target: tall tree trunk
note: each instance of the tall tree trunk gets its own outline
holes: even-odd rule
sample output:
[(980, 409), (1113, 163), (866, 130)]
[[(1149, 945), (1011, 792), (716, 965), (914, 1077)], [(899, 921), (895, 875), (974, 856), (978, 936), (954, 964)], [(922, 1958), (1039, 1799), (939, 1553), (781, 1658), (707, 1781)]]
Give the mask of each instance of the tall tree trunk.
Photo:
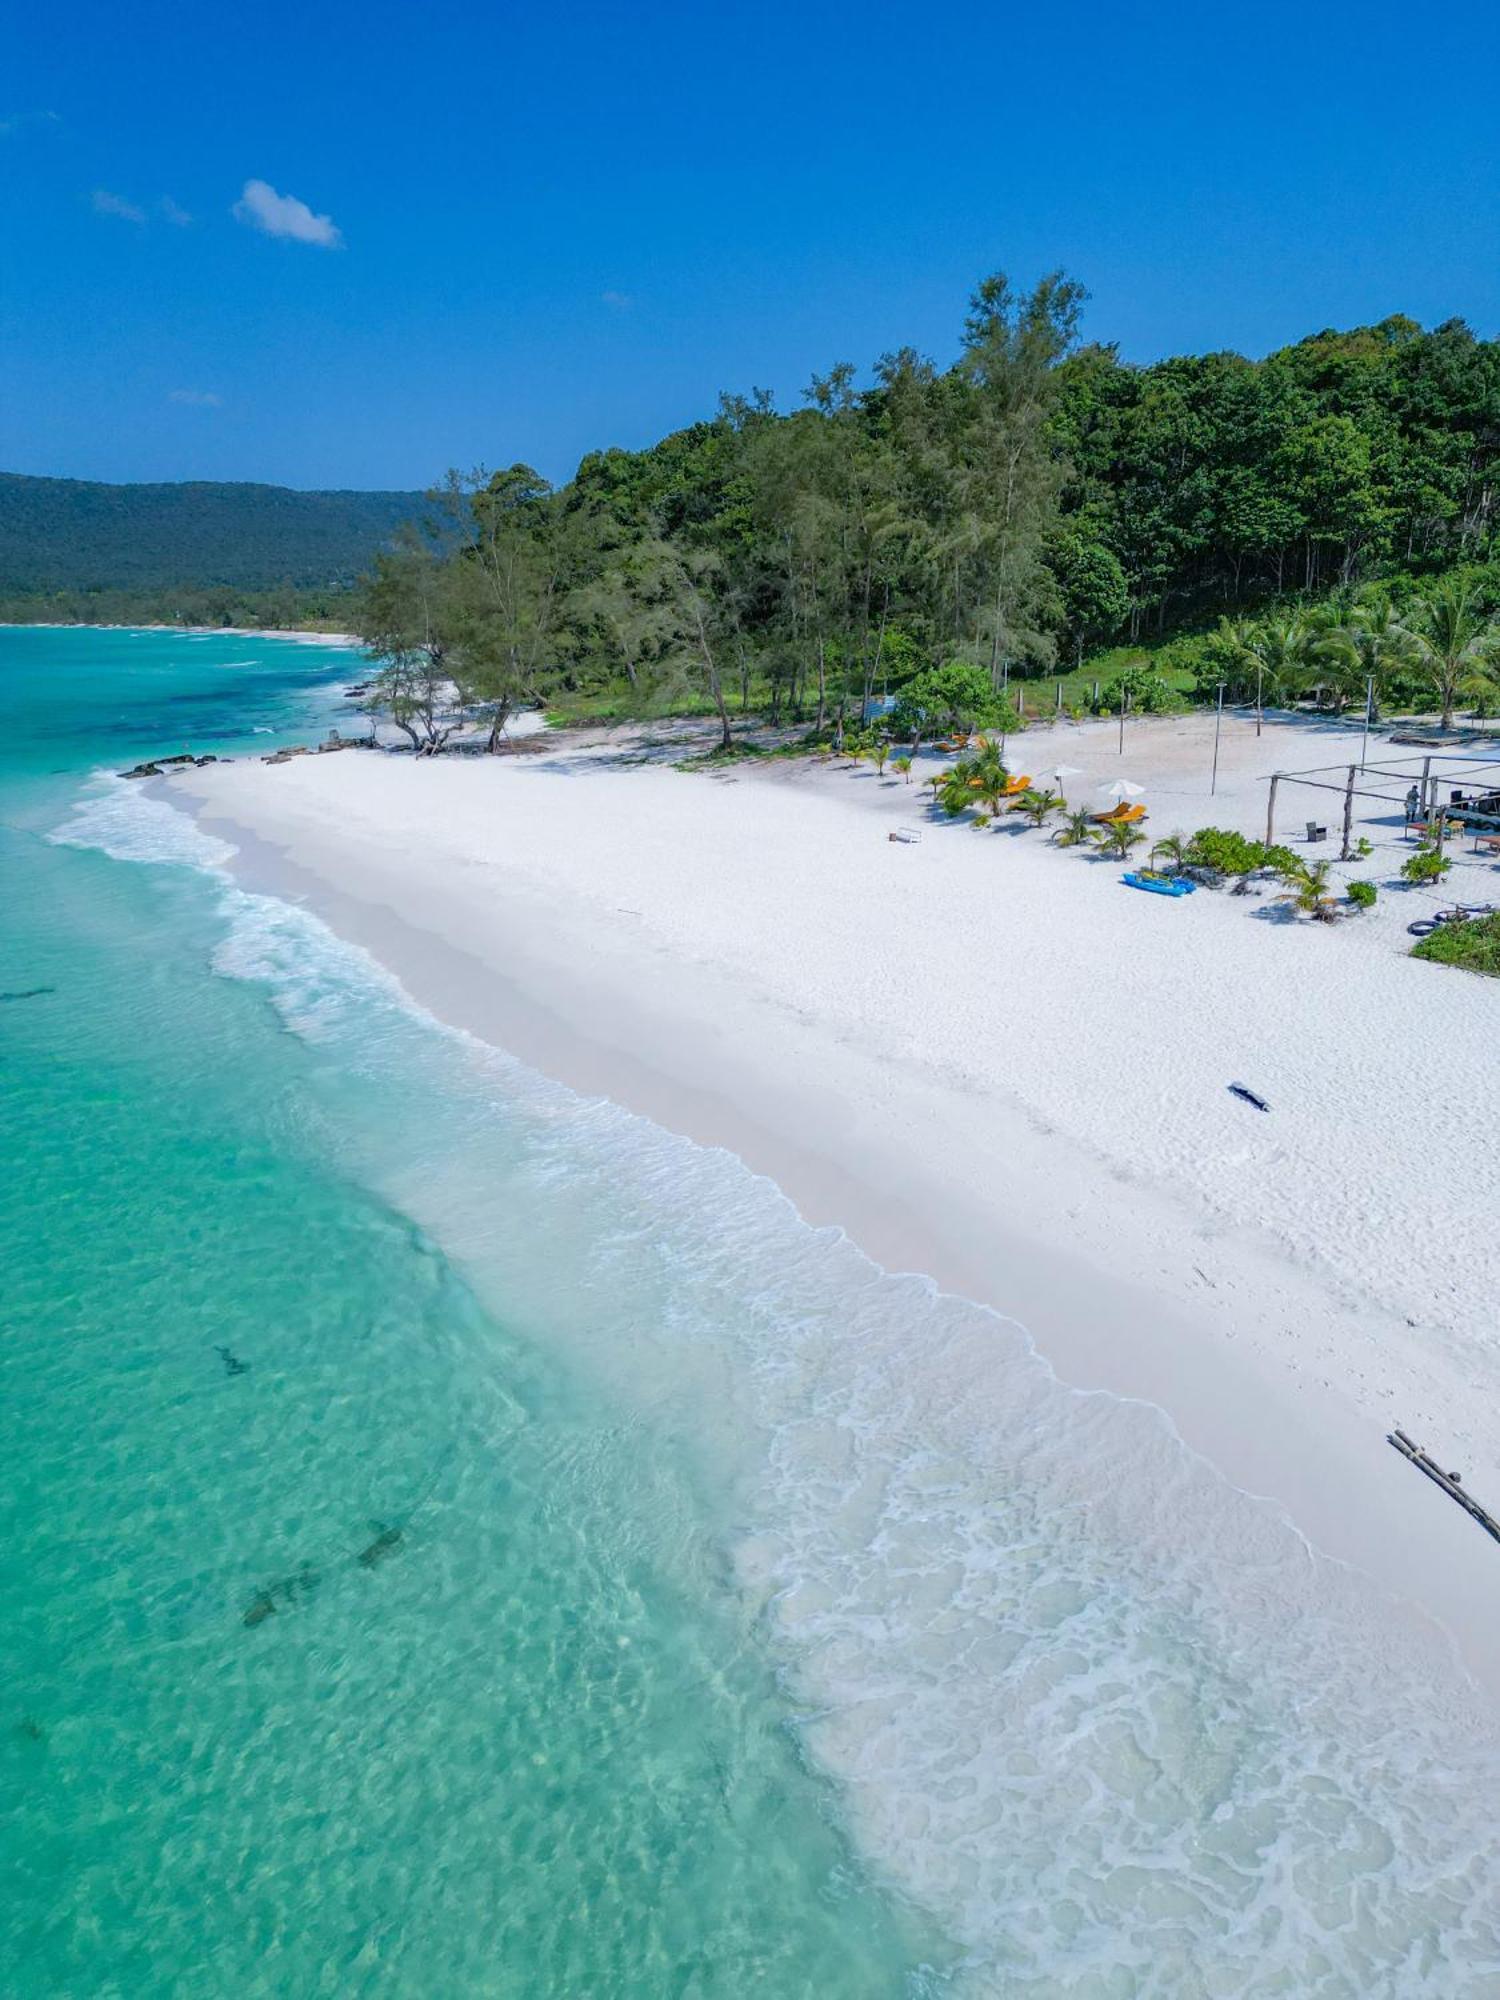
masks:
[(500, 739), (504, 731), (512, 706), (508, 699), (499, 703), (492, 718), (491, 728), (486, 746), (487, 754), (498, 754)]
[(709, 639), (700, 598), (693, 592), (693, 609), (700, 654), (705, 668), (706, 676), (721, 728), (720, 748), (727, 750), (733, 745), (730, 717), (724, 695), (722, 683)]

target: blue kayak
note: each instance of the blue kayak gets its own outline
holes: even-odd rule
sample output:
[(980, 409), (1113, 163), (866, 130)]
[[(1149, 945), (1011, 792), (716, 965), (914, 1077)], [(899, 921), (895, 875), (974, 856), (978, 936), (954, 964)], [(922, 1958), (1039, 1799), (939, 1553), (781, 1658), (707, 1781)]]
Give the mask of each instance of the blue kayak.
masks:
[(1181, 897), (1192, 893), (1197, 885), (1183, 877), (1165, 877), (1127, 871), (1122, 878), (1125, 884), (1133, 888), (1171, 897)]

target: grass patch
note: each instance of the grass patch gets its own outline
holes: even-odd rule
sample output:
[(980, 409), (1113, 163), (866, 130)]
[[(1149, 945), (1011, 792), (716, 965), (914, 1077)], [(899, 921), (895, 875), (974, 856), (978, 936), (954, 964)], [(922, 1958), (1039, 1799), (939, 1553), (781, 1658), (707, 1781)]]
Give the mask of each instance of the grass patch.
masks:
[(1412, 956), (1500, 978), (1500, 912), (1483, 917), (1445, 924), (1412, 947)]

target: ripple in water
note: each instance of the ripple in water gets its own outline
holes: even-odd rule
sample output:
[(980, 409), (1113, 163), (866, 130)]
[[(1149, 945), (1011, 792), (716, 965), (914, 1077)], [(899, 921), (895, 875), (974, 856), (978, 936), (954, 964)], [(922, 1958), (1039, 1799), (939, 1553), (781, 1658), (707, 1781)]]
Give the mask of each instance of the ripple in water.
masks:
[(1275, 1511), (1237, 1492), (1183, 1448), (1151, 1407), (1060, 1387), (1014, 1323), (873, 1266), (836, 1232), (808, 1229), (774, 1188), (725, 1154), (699, 1149), (605, 1103), (584, 1101), (409, 1007), (396, 983), (299, 909), (227, 889), (218, 970), (263, 984), (284, 1020), (318, 1050), (318, 1094), (363, 1175), (433, 1232), (484, 1296), (503, 1300), (532, 1338), (565, 1349), (688, 1468), (724, 1556), (721, 1584), (752, 1610), (779, 1661), (808, 1754), (839, 1783), (856, 1836), (871, 1862), (960, 1941), (967, 1989), (1026, 2000), (1293, 1996), (1323, 2000), (1477, 2000), (1500, 1993), (1500, 1894), (1491, 1836), (1500, 1746), (1442, 1645), (1389, 1623), (1378, 1591), (1315, 1555)]

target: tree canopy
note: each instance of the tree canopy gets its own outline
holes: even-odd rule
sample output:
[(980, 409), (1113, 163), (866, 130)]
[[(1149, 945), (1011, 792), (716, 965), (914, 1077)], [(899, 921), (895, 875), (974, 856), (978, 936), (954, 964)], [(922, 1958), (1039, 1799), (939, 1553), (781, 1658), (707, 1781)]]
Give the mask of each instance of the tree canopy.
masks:
[[(1424, 683), (1445, 715), (1464, 689), (1491, 685), (1490, 604), (1463, 583), (1457, 610), (1437, 572), (1484, 563), (1492, 545), (1500, 435), (1500, 349), (1455, 320), (1427, 332), (1408, 319), (1314, 336), (1256, 362), (1228, 352), (1129, 365), (1109, 346), (1079, 344), (1083, 290), (1059, 272), (1022, 291), (997, 272), (977, 285), (949, 368), (906, 348), (881, 356), (866, 380), (846, 361), (813, 378), (797, 407), (782, 414), (767, 391), (723, 397), (716, 413), (646, 450), (593, 452), (556, 492), (526, 466), (449, 483), (458, 552), (442, 560), (444, 638), (451, 666), (490, 713), (558, 689), (643, 710), (695, 702), (717, 713), (726, 741), (736, 707), (805, 720), (837, 739), (881, 697), (903, 694), (902, 719), (920, 727), (1005, 718), (1014, 681), (1078, 663), (1095, 647), (1221, 622), (1192, 663), (1201, 684), (1251, 685), (1267, 701), (1310, 686), (1346, 701), (1377, 679)], [(1131, 690), (1135, 706), (1179, 699), (1165, 680)], [(1384, 579), (1386, 611), (1376, 614), (1368, 586)]]

